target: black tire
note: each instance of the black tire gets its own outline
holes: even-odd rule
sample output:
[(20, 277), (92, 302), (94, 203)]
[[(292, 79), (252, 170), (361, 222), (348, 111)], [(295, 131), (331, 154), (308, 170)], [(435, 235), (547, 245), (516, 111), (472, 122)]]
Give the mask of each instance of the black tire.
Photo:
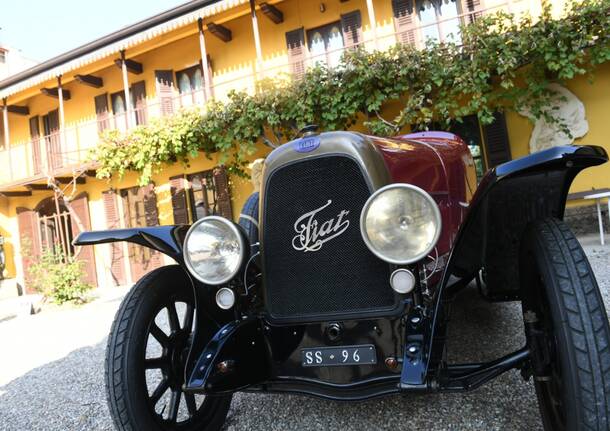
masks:
[(258, 243), (258, 214), (259, 192), (254, 192), (247, 199), (242, 208), (239, 219), (239, 224), (245, 231), (251, 245)]
[(525, 232), (520, 258), (520, 276), (523, 295), (523, 306), (526, 334), (532, 357), (536, 392), (545, 430), (608, 430), (610, 425), (610, 330), (604, 304), (592, 270), (583, 250), (571, 231), (562, 221), (552, 218), (532, 223)]
[[(233, 396), (207, 397), (197, 406), (195, 398), (182, 392), (185, 357), (182, 352), (187, 349), (191, 339), (194, 304), (192, 287), (184, 270), (176, 265), (160, 268), (148, 274), (138, 281), (123, 300), (111, 328), (106, 351), (105, 376), (108, 405), (116, 428), (122, 431), (200, 430), (211, 431), (219, 430), (224, 424)], [(161, 352), (160, 358), (146, 358), (149, 336), (162, 339), (158, 342)], [(160, 380), (155, 389), (148, 388), (146, 368), (158, 369)], [(168, 330), (161, 335), (159, 325), (155, 320), (163, 309), (167, 310)], [(184, 303), (184, 315), (181, 323), (177, 312), (172, 314), (170, 306), (176, 311), (176, 303)], [(170, 399), (159, 414), (160, 400)], [(183, 421), (178, 415), (182, 398), (182, 411)], [(170, 405), (165, 418), (165, 408)]]

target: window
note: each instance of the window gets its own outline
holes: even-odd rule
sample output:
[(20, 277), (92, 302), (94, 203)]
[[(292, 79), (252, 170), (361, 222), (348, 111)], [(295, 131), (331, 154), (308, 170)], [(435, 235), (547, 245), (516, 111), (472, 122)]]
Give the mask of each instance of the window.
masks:
[(232, 205), (227, 174), (225, 168), (220, 166), (213, 169), (187, 175), (180, 175), (170, 178), (171, 199), (175, 224), (190, 224), (206, 215), (216, 215), (232, 219)]
[[(445, 123), (434, 122), (430, 124), (428, 129), (434, 131), (444, 131), (452, 133), (460, 137), (468, 146), (472, 155), (474, 160), (477, 178), (477, 183), (481, 180), (487, 169), (484, 157), (483, 146), (483, 139), (480, 124), (476, 115), (470, 115), (463, 118), (461, 123), (456, 121), (452, 122), (448, 127)], [(412, 126), (412, 131), (414, 132), (426, 130)]]
[[(131, 100), (131, 104), (133, 111), (136, 125), (146, 124), (147, 117), (146, 112), (146, 100), (145, 81), (138, 81), (140, 82), (133, 83), (129, 91)], [(120, 91), (111, 94), (111, 100), (112, 110), (114, 115), (115, 127), (119, 129), (123, 129), (127, 127), (127, 107), (125, 101), (125, 95), (124, 91)]]
[(202, 71), (200, 65), (196, 65), (177, 72), (176, 73), (179, 91), (181, 93), (192, 93), (192, 92), (203, 88), (203, 76)]
[[(35, 210), (38, 215), (41, 244), (43, 249), (49, 249), (55, 252), (55, 247), (59, 247), (70, 256), (74, 256), (72, 218), (64, 203), (60, 201), (56, 204), (54, 197), (50, 197), (42, 200), (37, 206)], [(59, 213), (56, 211), (59, 206)]]
[(193, 222), (205, 216), (218, 214), (217, 207), (217, 197), (215, 184), (213, 170), (209, 170), (203, 172), (187, 175), (187, 180), (189, 184), (189, 198), (191, 219)]
[(120, 130), (123, 130), (127, 128), (127, 119), (125, 99), (123, 90), (122, 91), (111, 94), (111, 100), (112, 110), (114, 117), (114, 127)]
[(344, 46), (344, 41), (341, 26), (341, 21), (332, 23), (313, 29), (307, 31), (307, 36), (309, 51), (312, 59), (314, 63), (324, 63), (331, 67), (338, 66)]
[(449, 41), (457, 43), (461, 41), (459, 26), (460, 24), (458, 6), (456, 2), (451, 1), (446, 3), (441, 1), (436, 1), (432, 2), (425, 2), (418, 12), (421, 28), (422, 35), (424, 39), (432, 39), (438, 41)]
[(480, 181), (486, 170), (486, 166), (482, 147), (483, 143), (481, 134), (481, 130), (478, 119), (476, 115), (471, 115), (463, 118), (463, 123), (456, 122), (452, 123), (450, 127), (445, 127), (446, 130), (459, 136), (466, 142), (474, 159), (477, 177), (477, 181)]
[[(468, 146), (474, 159), (477, 177), (479, 182), (487, 170), (511, 159), (510, 147), (504, 114), (495, 111), (494, 115), (495, 119), (491, 124), (485, 125), (481, 125), (476, 115), (470, 115), (462, 118), (462, 122), (453, 121), (448, 127), (444, 124), (434, 122), (429, 126), (429, 130), (445, 131), (453, 133), (463, 139)], [(417, 131), (417, 127), (412, 127), (412, 131)]]
[(116, 115), (124, 113), (126, 110), (126, 106), (124, 98), (124, 92), (120, 92), (114, 93), (111, 95), (113, 114)]
[(6, 63), (7, 53), (8, 52), (0, 48), (0, 64), (2, 64)]
[(204, 80), (201, 65), (196, 65), (176, 72), (176, 79), (182, 105), (189, 105), (200, 102), (203, 97)]

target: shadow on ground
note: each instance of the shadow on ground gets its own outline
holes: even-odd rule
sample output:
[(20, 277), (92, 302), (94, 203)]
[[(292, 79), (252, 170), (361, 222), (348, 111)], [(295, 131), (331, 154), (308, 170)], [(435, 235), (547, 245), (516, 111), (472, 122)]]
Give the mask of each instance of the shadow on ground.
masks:
[[(236, 394), (225, 429), (232, 430), (390, 430), (413, 429), (460, 430), (532, 430), (541, 428), (532, 384), (524, 382), (516, 371), (511, 371), (479, 389), (467, 394), (435, 394), (398, 396), (358, 403), (339, 403), (299, 396)], [(75, 350), (65, 357), (32, 370), (0, 388), (0, 430), (113, 430), (106, 405), (103, 381), (103, 363), (105, 344), (104, 340), (94, 345)], [(518, 304), (490, 304), (482, 300), (474, 289), (468, 289), (460, 294), (453, 306), (452, 319), (449, 329), (449, 358), (456, 361), (478, 361), (499, 356), (521, 347), (523, 343), (521, 318)]]

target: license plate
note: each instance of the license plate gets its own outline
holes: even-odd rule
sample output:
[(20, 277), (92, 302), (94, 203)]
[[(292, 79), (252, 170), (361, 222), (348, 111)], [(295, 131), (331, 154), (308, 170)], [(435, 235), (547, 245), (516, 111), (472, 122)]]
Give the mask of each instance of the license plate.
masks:
[(375, 347), (372, 345), (358, 345), (354, 346), (324, 347), (301, 349), (302, 365), (305, 367), (334, 366), (359, 365), (376, 364), (377, 360)]

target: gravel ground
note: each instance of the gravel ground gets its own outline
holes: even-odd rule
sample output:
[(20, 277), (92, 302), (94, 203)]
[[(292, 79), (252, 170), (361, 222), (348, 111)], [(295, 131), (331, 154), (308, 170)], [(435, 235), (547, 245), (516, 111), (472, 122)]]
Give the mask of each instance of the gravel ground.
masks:
[[(103, 360), (107, 332), (124, 291), (104, 291), (101, 299), (81, 308), (46, 311), (36, 316), (14, 319), (0, 323), (0, 430), (113, 430), (106, 405), (103, 384)], [(299, 396), (236, 394), (227, 422), (227, 430), (365, 430), (435, 429), (441, 430), (533, 430), (541, 428), (532, 384), (522, 380), (516, 371), (511, 371), (473, 392), (465, 394), (440, 394), (399, 396), (353, 404), (332, 402)], [(523, 342), (520, 312), (517, 304), (488, 304), (480, 300), (474, 290), (467, 290), (454, 302), (449, 349), (451, 359), (462, 361), (477, 361), (498, 356), (522, 346)], [(587, 237), (582, 240), (598, 279), (608, 309), (610, 305), (610, 245), (598, 246), (597, 237)]]

